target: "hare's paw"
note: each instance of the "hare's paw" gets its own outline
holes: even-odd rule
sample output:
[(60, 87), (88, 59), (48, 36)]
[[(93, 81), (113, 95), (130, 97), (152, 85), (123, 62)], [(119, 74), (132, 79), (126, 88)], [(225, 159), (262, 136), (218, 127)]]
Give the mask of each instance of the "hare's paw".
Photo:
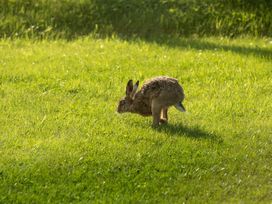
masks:
[(168, 122), (168, 120), (164, 118), (161, 118), (160, 120), (160, 124), (167, 124)]

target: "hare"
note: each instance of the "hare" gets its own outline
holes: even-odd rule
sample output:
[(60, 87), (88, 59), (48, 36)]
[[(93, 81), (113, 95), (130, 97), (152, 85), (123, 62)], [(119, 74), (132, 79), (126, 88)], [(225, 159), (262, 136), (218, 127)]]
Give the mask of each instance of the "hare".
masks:
[(177, 79), (163, 76), (159, 76), (151, 79), (143, 84), (142, 88), (137, 92), (137, 89), (139, 85), (139, 80), (133, 86), (133, 81), (131, 80), (128, 81), (126, 89), (126, 96), (120, 100), (117, 110), (118, 113), (130, 112), (139, 114), (143, 116), (153, 116), (153, 126), (158, 126), (159, 124), (168, 123), (168, 114), (167, 114), (169, 106), (175, 106), (180, 112), (185, 112), (185, 107), (181, 104), (185, 97), (183, 89), (179, 83), (178, 83)]

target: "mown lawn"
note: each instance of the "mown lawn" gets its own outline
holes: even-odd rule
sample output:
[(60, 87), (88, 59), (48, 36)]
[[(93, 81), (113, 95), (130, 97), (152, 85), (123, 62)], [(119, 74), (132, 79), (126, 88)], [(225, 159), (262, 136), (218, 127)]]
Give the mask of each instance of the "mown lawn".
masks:
[[(255, 203), (271, 203), (272, 196), (272, 41), (268, 39), (241, 39), (231, 40), (223, 38), (183, 39), (167, 39), (152, 41), (85, 38), (68, 42), (63, 40), (47, 41), (15, 40), (0, 40), (0, 203), (74, 203), (78, 202), (87, 203), (91, 201), (99, 203)], [(156, 129), (151, 128), (152, 119), (130, 114), (117, 115), (116, 110), (118, 100), (124, 95), (126, 82), (130, 79), (143, 81), (157, 75), (166, 75), (178, 78), (184, 88), (186, 96), (184, 104), (188, 112), (184, 114), (170, 108), (169, 124)]]

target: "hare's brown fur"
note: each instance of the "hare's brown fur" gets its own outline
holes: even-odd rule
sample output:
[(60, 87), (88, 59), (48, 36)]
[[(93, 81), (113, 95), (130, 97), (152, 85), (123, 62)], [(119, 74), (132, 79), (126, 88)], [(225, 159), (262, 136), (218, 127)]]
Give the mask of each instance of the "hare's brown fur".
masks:
[(142, 87), (137, 93), (136, 90), (138, 86), (138, 81), (133, 88), (132, 80), (130, 80), (127, 86), (127, 90), (125, 98), (119, 102), (118, 111), (120, 113), (124, 112), (128, 112), (137, 113), (143, 116), (153, 116), (153, 125), (156, 126), (160, 124), (158, 123), (163, 123), (167, 122), (168, 118), (167, 112), (169, 107), (177, 104), (183, 101), (185, 97), (183, 89), (180, 85), (176, 79), (168, 77), (161, 76), (151, 79), (142, 85)]

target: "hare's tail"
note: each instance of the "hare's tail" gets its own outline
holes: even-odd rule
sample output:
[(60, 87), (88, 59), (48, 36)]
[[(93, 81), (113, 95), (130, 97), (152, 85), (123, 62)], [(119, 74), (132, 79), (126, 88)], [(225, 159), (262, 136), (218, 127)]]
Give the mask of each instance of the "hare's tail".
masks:
[(178, 103), (174, 105), (176, 109), (177, 109), (182, 112), (186, 112), (186, 110), (182, 103), (180, 102), (178, 102)]

